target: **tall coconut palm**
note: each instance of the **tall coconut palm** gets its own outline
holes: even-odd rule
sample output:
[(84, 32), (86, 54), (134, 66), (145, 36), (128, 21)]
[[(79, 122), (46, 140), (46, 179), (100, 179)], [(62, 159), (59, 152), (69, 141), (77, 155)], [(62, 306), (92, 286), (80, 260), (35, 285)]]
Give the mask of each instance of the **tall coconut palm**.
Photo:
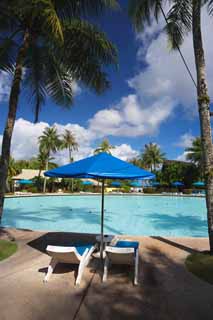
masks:
[(73, 162), (72, 152), (74, 151), (78, 151), (78, 146), (79, 146), (77, 142), (75, 137), (71, 131), (66, 129), (64, 134), (62, 136), (62, 143), (61, 147), (64, 149), (68, 149), (69, 153), (69, 161), (72, 162)]
[(161, 152), (160, 148), (157, 144), (153, 143), (148, 143), (150, 144), (146, 144), (143, 152), (141, 156), (141, 159), (142, 161), (145, 165), (147, 167), (152, 171), (156, 171), (160, 164), (162, 164), (165, 159), (165, 154)]
[(12, 178), (18, 174), (19, 172), (19, 170), (16, 162), (14, 158), (10, 157), (9, 161), (8, 172), (7, 185), (8, 189), (12, 190), (14, 185), (13, 182)]
[(105, 153), (111, 154), (111, 150), (115, 148), (113, 145), (111, 145), (108, 139), (104, 139), (99, 146), (99, 147), (94, 150), (94, 154), (98, 154), (102, 152), (107, 152)]
[(45, 170), (47, 158), (48, 160), (48, 164), (50, 160), (47, 155), (46, 152), (45, 152), (41, 150), (39, 150), (39, 153), (36, 159), (37, 161), (38, 166), (39, 170), (38, 176), (40, 179), (41, 173), (42, 172), (40, 171)]
[(185, 149), (185, 150), (187, 153), (186, 157), (187, 159), (195, 164), (200, 168), (202, 168), (202, 164), (203, 160), (202, 151), (201, 139), (199, 136), (192, 141), (192, 146)]
[[(173, 49), (178, 49), (184, 40), (184, 36), (192, 31), (194, 50), (194, 54), (197, 76), (197, 81), (196, 85), (197, 89), (197, 96), (199, 116), (200, 120), (201, 140), (203, 154), (204, 168), (204, 172), (207, 188), (206, 197), (208, 224), (210, 251), (213, 255), (213, 173), (213, 154), (212, 133), (210, 119), (210, 101), (207, 84), (206, 73), (205, 55), (204, 53), (201, 24), (201, 11), (204, 5), (208, 5), (209, 13), (213, 14), (213, 0), (170, 0), (171, 6), (165, 17), (167, 22), (165, 29), (168, 35), (170, 43)], [(153, 16), (158, 20), (159, 14), (164, 14), (162, 7), (166, 2), (166, 0), (130, 0), (130, 7), (129, 11), (133, 22), (138, 31), (143, 29), (147, 23), (149, 24)]]
[[(42, 156), (46, 157), (45, 169), (47, 172), (51, 153), (53, 154), (57, 152), (61, 147), (61, 141), (57, 132), (57, 129), (54, 127), (46, 127), (43, 132), (43, 133), (39, 138), (39, 149), (41, 154), (42, 152)], [(46, 192), (46, 178), (45, 176), (43, 188), (43, 192)]]
[[(70, 163), (73, 162), (72, 152), (78, 150), (78, 143), (76, 141), (75, 137), (71, 131), (66, 129), (64, 134), (62, 136), (62, 148), (68, 149), (69, 153), (69, 159)], [(72, 182), (71, 185), (72, 192), (73, 192), (74, 186), (74, 181), (72, 177), (71, 182)]]
[(12, 79), (9, 100), (9, 110), (3, 135), (2, 148), (2, 155), (0, 165), (0, 220), (3, 212), (4, 196), (7, 177), (11, 142), (16, 116), (20, 93), (22, 88), (28, 88), (35, 112), (35, 118), (37, 122), (40, 109), (45, 102), (45, 98), (49, 96), (54, 102), (67, 107), (71, 105), (73, 95), (72, 86), (74, 80), (81, 82), (99, 94), (109, 87), (109, 82), (104, 67), (108, 65), (116, 63), (117, 53), (115, 48), (107, 39), (105, 34), (99, 31), (89, 18), (93, 14), (99, 14), (106, 8), (115, 8), (117, 4), (116, 0), (108, 0), (90, 1), (80, 0), (76, 1), (70, 0), (59, 1), (53, 0), (9, 0), (11, 1), (1, 0), (0, 5), (0, 30), (1, 34), (0, 43), (0, 70), (10, 73)]

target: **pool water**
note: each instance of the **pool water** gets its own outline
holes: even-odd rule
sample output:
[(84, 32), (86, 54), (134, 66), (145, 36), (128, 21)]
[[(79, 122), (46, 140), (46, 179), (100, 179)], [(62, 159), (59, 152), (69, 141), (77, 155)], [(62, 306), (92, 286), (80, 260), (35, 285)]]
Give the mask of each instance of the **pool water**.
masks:
[[(104, 232), (111, 234), (119, 234), (161, 236), (180, 236), (207, 237), (206, 207), (204, 198), (160, 196), (125, 196), (107, 196), (105, 198), (105, 207)], [(89, 196), (81, 195), (79, 196), (55, 196), (33, 197), (7, 198), (5, 201), (5, 207), (2, 222), (3, 226), (36, 230), (61, 231), (88, 233), (100, 233), (100, 218), (101, 196)]]

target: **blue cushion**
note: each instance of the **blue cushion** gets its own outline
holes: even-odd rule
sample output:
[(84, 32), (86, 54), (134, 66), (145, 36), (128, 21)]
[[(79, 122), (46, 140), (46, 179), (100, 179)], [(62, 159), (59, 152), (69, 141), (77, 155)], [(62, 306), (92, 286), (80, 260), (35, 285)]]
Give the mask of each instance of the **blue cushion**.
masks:
[(115, 246), (117, 247), (124, 248), (134, 248), (135, 250), (136, 253), (136, 249), (137, 250), (139, 246), (139, 242), (135, 241), (129, 241), (121, 240), (117, 242)]
[(79, 244), (79, 246), (75, 246), (76, 249), (78, 253), (82, 256), (87, 248), (88, 249), (90, 250), (92, 246), (92, 245), (87, 244), (89, 245), (84, 245), (80, 246)]

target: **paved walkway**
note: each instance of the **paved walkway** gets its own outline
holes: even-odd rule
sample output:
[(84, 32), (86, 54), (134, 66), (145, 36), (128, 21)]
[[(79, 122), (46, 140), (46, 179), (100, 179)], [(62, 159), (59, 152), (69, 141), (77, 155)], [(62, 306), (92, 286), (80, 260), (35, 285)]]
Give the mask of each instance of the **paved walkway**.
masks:
[(131, 281), (131, 272), (127, 269), (113, 267), (109, 274), (109, 278), (107, 284), (102, 284), (100, 280), (101, 274), (98, 267), (98, 263), (94, 260), (86, 270), (80, 288), (74, 287), (75, 270), (65, 265), (59, 265), (47, 284), (43, 284), (43, 278), (50, 259), (44, 252), (47, 244), (67, 244), (76, 239), (80, 238), (84, 241), (94, 241), (94, 237), (90, 236), (67, 233), (49, 233), (15, 230), (0, 230), (0, 238), (14, 237), (19, 245), (19, 249), (15, 255), (0, 263), (0, 320), (44, 320), (48, 319), (67, 320), (100, 320), (126, 319), (155, 320), (183, 320), (212, 319), (213, 293), (213, 286), (200, 280), (185, 270), (184, 261), (189, 252), (196, 250), (208, 250), (208, 239), (184, 238), (167, 238), (133, 237), (140, 241), (140, 283), (139, 287), (133, 287)]

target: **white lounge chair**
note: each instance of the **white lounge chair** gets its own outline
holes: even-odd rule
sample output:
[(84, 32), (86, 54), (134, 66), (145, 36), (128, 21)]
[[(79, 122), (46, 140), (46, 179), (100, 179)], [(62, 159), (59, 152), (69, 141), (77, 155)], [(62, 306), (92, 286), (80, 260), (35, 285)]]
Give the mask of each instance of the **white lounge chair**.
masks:
[(81, 280), (84, 270), (84, 269), (88, 264), (90, 260), (92, 254), (96, 248), (96, 246), (94, 245), (82, 245), (69, 247), (48, 245), (46, 249), (48, 254), (52, 257), (48, 268), (48, 271), (44, 279), (44, 282), (47, 282), (53, 272), (56, 265), (61, 262), (62, 263), (77, 264), (79, 265), (78, 269), (78, 273), (75, 285), (80, 285)]
[(134, 285), (138, 285), (138, 270), (139, 258), (139, 254), (138, 250), (139, 244), (138, 242), (123, 240), (119, 240), (115, 245), (111, 246), (106, 246), (105, 251), (105, 262), (104, 267), (103, 282), (107, 282), (108, 269), (110, 264), (132, 265), (134, 266)]

